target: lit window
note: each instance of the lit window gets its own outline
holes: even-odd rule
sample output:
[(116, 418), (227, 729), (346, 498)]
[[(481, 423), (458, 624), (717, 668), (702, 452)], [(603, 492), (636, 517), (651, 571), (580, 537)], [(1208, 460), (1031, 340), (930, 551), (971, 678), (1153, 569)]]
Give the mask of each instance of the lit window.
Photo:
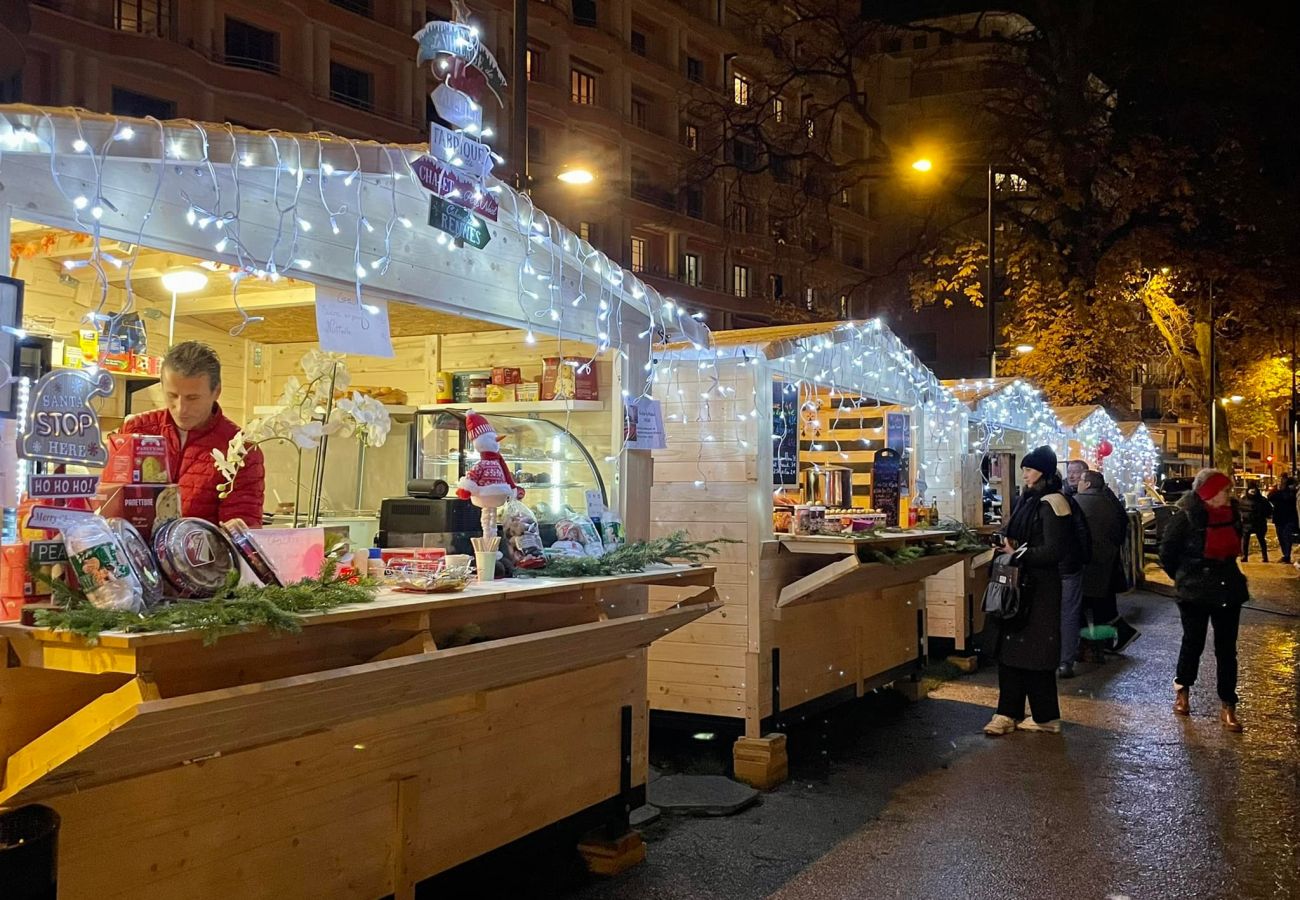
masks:
[(751, 224), (751, 211), (749, 206), (743, 203), (736, 203), (732, 209), (731, 224), (732, 230), (741, 233), (749, 233)]
[(773, 99), (773, 115), (775, 123), (781, 123), (785, 121), (785, 104), (783, 98), (778, 96)]
[(643, 99), (637, 98), (633, 98), (631, 102), (631, 121), (634, 126), (643, 129), (647, 128), (648, 112), (648, 103)]
[(526, 80), (532, 82), (537, 81), (541, 81), (543, 77), (543, 54), (538, 50), (529, 47), (526, 51)]
[(698, 255), (694, 254), (684, 254), (682, 258), (682, 281), (686, 284), (692, 286), (699, 286), (700, 282), (700, 259)]
[(590, 243), (592, 240), (592, 235), (593, 231), (591, 222), (583, 221), (579, 223), (578, 230), (578, 235), (581, 239)]
[(683, 144), (690, 150), (695, 151), (699, 150), (699, 127), (690, 123), (683, 126)]
[(748, 266), (737, 265), (733, 265), (733, 295), (737, 297), (748, 297), (750, 294), (750, 287), (751, 271)]
[(644, 272), (646, 263), (647, 242), (644, 238), (632, 237), (631, 242), (630, 267), (632, 272), (637, 273)]
[(810, 287), (805, 289), (805, 300), (806, 308), (811, 311), (815, 308), (816, 296), (815, 288)]
[(585, 105), (594, 105), (596, 101), (596, 77), (575, 67), (571, 72), (571, 101), (576, 104)]
[(805, 126), (806, 134), (809, 139), (813, 139), (815, 136), (815, 121), (810, 117), (805, 120)]
[(769, 296), (773, 299), (782, 299), (784, 296), (783, 275), (778, 273), (771, 273), (769, 276)]
[(743, 106), (749, 106), (750, 100), (751, 82), (745, 77), (736, 73), (733, 77), (733, 100), (736, 105)]
[(170, 37), (172, 28), (172, 0), (115, 0), (114, 9), (114, 26), (117, 30), (161, 37)]

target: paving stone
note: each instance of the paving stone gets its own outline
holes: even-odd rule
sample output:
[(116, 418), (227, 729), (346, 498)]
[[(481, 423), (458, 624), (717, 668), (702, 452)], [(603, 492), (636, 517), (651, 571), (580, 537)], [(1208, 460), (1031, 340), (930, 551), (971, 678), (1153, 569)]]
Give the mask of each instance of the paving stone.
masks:
[(668, 814), (699, 816), (729, 816), (744, 809), (757, 801), (758, 791), (726, 777), (711, 775), (668, 775), (660, 778), (649, 785), (647, 791), (648, 801)]

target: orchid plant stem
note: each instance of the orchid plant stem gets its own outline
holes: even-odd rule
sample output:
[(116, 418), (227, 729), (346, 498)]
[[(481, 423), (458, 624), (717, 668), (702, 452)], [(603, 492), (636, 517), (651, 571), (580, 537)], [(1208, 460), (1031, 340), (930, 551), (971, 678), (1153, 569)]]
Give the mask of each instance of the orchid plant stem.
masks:
[[(323, 489), (324, 467), (329, 441), (329, 435), (325, 434), (321, 438), (317, 451), (314, 477), (313, 494), (311, 500), (311, 514), (309, 520), (309, 527), (316, 528), (319, 524), (321, 501), (321, 496)], [(333, 412), (335, 387), (338, 367), (336, 362), (331, 368), (330, 387), (326, 397), (326, 405), (323, 417), (320, 421), (324, 424), (328, 423)]]

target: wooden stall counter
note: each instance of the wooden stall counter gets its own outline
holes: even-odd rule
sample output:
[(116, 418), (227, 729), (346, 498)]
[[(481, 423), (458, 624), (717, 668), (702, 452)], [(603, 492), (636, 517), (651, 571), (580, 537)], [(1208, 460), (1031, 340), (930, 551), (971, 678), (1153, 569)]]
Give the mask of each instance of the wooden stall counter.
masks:
[[(581, 814), (626, 832), (626, 813), (643, 801), (646, 778), (646, 646), (717, 607), (712, 567), (660, 566), (635, 575), (574, 579), (514, 579), (483, 584), (449, 596), (382, 592), (375, 602), (307, 616), (295, 635), (256, 629), (224, 636), (207, 646), (199, 632), (106, 633), (93, 645), (69, 632), (0, 625), (0, 765), (0, 807), (40, 800), (61, 813), (60, 884), (61, 897), (410, 897), (415, 883), (547, 825)], [(682, 603), (653, 613), (645, 611), (648, 585), (682, 588)]]

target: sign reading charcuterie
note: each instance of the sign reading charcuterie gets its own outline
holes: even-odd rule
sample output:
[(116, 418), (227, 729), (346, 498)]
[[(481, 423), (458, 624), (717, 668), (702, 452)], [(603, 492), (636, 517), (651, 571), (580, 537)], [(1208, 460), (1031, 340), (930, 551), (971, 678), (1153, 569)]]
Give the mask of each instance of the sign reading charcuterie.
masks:
[(30, 497), (40, 499), (63, 499), (92, 497), (96, 495), (101, 477), (94, 475), (29, 475), (27, 492)]
[(102, 466), (107, 462), (107, 454), (101, 435), (98, 416), (90, 404), (93, 397), (110, 395), (114, 387), (111, 373), (101, 369), (92, 375), (89, 371), (66, 369), (51, 371), (41, 377), (32, 390), (22, 437), (18, 447), (18, 455), (29, 459)]

